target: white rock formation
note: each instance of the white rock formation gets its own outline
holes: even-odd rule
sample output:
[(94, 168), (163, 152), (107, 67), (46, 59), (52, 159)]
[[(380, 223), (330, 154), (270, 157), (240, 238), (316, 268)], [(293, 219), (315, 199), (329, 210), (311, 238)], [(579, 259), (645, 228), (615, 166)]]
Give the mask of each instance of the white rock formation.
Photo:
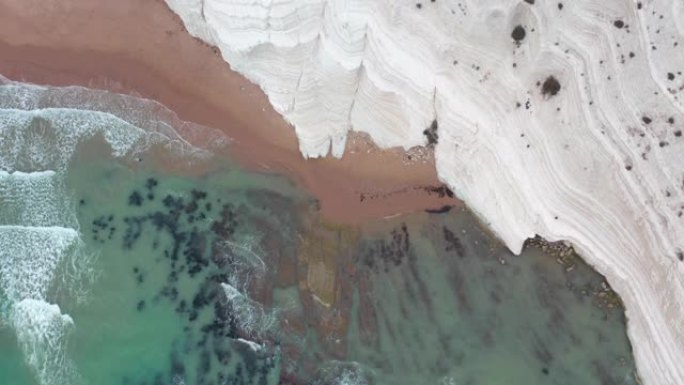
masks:
[[(348, 130), (366, 131), (381, 147), (422, 145), (427, 141), (423, 131), (437, 120), (439, 141), (435, 148), (439, 176), (487, 223), (514, 252), (519, 252), (525, 239), (538, 234), (550, 240), (567, 240), (607, 278), (626, 304), (629, 332), (641, 378), (649, 385), (684, 385), (684, 257), (684, 104), (680, 96), (684, 83), (684, 3), (680, 0), (608, 0), (538, 1), (526, 0), (166, 0), (170, 7), (180, 15), (190, 33), (219, 48), (232, 67), (262, 87), (276, 109), (295, 126), (303, 156), (342, 155)], [(556, 95), (542, 94), (540, 85), (550, 76), (556, 77), (562, 87)], [(520, 24), (526, 36), (516, 43), (511, 33)]]

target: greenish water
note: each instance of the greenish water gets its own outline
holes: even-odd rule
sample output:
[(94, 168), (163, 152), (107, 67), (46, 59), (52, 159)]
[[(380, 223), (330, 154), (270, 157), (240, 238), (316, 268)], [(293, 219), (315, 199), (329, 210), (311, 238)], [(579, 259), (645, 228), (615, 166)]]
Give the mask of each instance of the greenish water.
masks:
[(515, 257), (484, 232), (467, 210), (454, 210), (445, 214), (414, 214), (353, 229), (319, 221), (316, 201), (281, 176), (245, 172), (225, 158), (198, 162), (210, 167), (184, 167), (192, 159), (161, 139), (151, 140), (147, 134), (128, 135), (132, 129), (111, 117), (74, 110), (24, 115), (4, 105), (0, 117), (0, 211), (0, 385), (77, 384), (429, 384), (460, 385), (533, 384), (636, 384), (634, 363), (625, 331), (624, 313), (601, 277), (569, 252), (560, 259), (533, 246)]

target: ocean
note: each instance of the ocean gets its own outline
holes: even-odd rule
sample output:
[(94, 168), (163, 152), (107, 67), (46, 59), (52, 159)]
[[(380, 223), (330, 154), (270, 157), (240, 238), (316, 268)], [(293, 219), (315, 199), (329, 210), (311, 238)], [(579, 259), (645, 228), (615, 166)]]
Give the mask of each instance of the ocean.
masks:
[[(246, 170), (227, 156), (231, 144), (212, 130), (179, 121), (174, 114), (152, 101), (78, 87), (40, 87), (0, 79), (0, 383), (9, 385), (304, 384), (425, 384), (455, 385), (538, 384), (638, 384), (622, 303), (603, 278), (564, 245), (532, 240), (519, 257), (511, 254), (465, 209), (454, 209), (444, 214), (414, 213), (353, 227), (327, 222), (319, 214), (318, 202), (284, 175)], [(202, 142), (201, 150), (182, 139), (201, 130), (192, 143)]]

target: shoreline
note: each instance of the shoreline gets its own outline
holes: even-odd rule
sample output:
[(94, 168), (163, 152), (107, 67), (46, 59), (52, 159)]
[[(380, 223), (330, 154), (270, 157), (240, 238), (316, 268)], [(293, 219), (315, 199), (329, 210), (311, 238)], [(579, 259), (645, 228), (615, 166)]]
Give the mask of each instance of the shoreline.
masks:
[[(275, 112), (261, 90), (229, 67), (215, 50), (188, 34), (179, 18), (162, 1), (139, 4), (130, 0), (115, 3), (74, 0), (57, 9), (47, 9), (37, 2), (29, 4), (10, 1), (0, 4), (0, 10), (9, 22), (0, 27), (0, 74), (11, 80), (50, 86), (80, 86), (133, 95), (157, 101), (177, 114), (179, 119), (220, 130), (233, 142), (228, 148), (229, 156), (248, 169), (281, 173), (289, 177), (320, 201), (323, 219), (344, 224), (358, 224), (365, 221), (425, 210), (438, 210), (446, 206), (461, 205), (438, 179), (432, 151), (421, 148), (407, 152), (401, 149), (378, 150), (363, 133), (350, 137), (344, 158), (304, 159), (300, 154), (294, 129)], [(29, 32), (25, 25), (36, 25)]]

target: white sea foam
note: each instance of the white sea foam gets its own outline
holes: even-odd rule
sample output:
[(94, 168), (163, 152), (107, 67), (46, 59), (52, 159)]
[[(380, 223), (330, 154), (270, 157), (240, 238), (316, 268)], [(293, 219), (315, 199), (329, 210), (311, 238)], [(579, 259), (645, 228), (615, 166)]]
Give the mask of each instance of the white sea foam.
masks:
[(4, 226), (0, 226), (0, 281), (0, 285), (5, 299), (13, 303), (26, 299), (45, 299), (49, 288), (53, 281), (57, 267), (70, 254), (76, 252), (80, 242), (79, 235), (76, 230), (70, 228), (56, 227)]
[(266, 266), (260, 254), (264, 251), (260, 248), (262, 236), (255, 232), (250, 232), (234, 240), (226, 240), (222, 243), (225, 247), (226, 256), (231, 259), (231, 265), (241, 270), (248, 270), (259, 275), (263, 274), (266, 270)]
[(59, 306), (47, 302), (49, 289), (63, 282), (70, 286), (65, 291), (76, 292), (83, 289), (78, 283), (83, 282), (65, 274), (73, 265), (85, 269), (75, 275), (79, 278), (91, 270), (89, 258), (82, 258), (87, 255), (82, 249), (78, 232), (74, 228), (3, 225), (0, 229), (0, 288), (3, 301), (0, 308), (0, 316), (13, 327), (17, 336), (17, 340), (28, 364), (34, 372), (41, 385), (73, 385), (77, 383), (77, 376), (73, 365), (65, 354), (68, 334), (74, 324), (68, 315), (62, 315)]
[(253, 341), (248, 340), (241, 338), (237, 338), (236, 341), (240, 342), (248, 346), (255, 352), (257, 352), (261, 350), (263, 346)]
[(366, 385), (368, 384), (367, 380), (363, 376), (356, 372), (349, 370), (344, 370), (340, 375), (340, 376), (335, 379), (334, 384), (337, 385)]
[(0, 143), (0, 169), (9, 170), (33, 171), (50, 169), (61, 171), (66, 169), (79, 144), (86, 140), (101, 136), (110, 147), (112, 155), (116, 157), (133, 156), (148, 148), (155, 143), (160, 143), (166, 138), (159, 134), (150, 134), (110, 114), (93, 111), (82, 111), (74, 109), (49, 108), (47, 109), (26, 111), (14, 109), (0, 109), (0, 134), (3, 139)]
[(258, 337), (271, 330), (276, 324), (276, 312), (266, 312), (261, 304), (251, 299), (246, 295), (242, 293), (233, 286), (224, 282), (221, 285), (228, 301), (231, 305), (233, 312), (231, 316), (235, 321), (240, 329), (245, 332), (250, 336)]
[(23, 299), (14, 306), (10, 322), (16, 331), (18, 343), (26, 358), (26, 361), (35, 373), (41, 385), (74, 385), (79, 382), (74, 366), (65, 353), (67, 348), (68, 336), (73, 327), (73, 321), (70, 316), (61, 313), (59, 306), (35, 299)]
[(358, 362), (352, 361), (330, 361), (320, 370), (314, 385), (368, 385), (369, 382), (362, 366)]
[[(39, 110), (49, 108), (60, 108), (84, 111), (93, 111), (111, 114), (124, 121), (149, 133), (158, 133), (172, 140), (182, 142), (189, 142), (202, 148), (212, 149), (225, 146), (228, 139), (218, 130), (181, 120), (174, 112), (153, 100), (101, 90), (91, 89), (78, 86), (58, 87), (49, 87), (10, 81), (0, 75), (0, 108), (26, 110)], [(208, 155), (194, 148), (185, 145), (183, 151), (192, 151), (199, 155)]]
[(77, 221), (73, 211), (72, 204), (64, 188), (62, 176), (50, 170), (27, 173), (17, 171), (10, 173), (0, 170), (0, 225), (52, 226), (76, 227)]
[[(64, 283), (81, 282), (64, 275), (58, 278), (60, 271), (69, 272), (71, 266), (77, 265), (89, 270), (78, 261), (88, 261), (82, 249), (81, 241), (77, 230), (78, 224), (69, 198), (64, 188), (62, 173), (38, 168), (35, 172), (0, 171), (0, 289), (2, 301), (0, 309), (0, 317), (10, 324), (16, 332), (18, 342), (27, 362), (41, 385), (75, 385), (78, 380), (74, 367), (65, 354), (68, 334), (74, 323), (68, 315), (62, 315), (59, 306), (46, 302), (50, 289)], [(30, 138), (24, 138), (30, 149), (20, 154), (13, 152), (5, 153), (9, 139), (5, 134), (22, 126), (11, 127), (11, 119), (6, 119), (11, 112), (0, 110), (0, 133), (2, 137), (0, 158), (2, 168), (14, 170), (17, 166), (31, 171), (40, 162), (32, 162), (36, 158), (43, 160), (47, 154), (40, 151), (53, 151), (67, 160), (73, 150), (56, 141), (51, 147), (46, 144), (55, 137), (53, 132), (36, 130)]]
[(456, 381), (453, 377), (448, 376), (444, 376), (446, 377), (441, 378), (439, 384), (440, 385), (458, 385)]

